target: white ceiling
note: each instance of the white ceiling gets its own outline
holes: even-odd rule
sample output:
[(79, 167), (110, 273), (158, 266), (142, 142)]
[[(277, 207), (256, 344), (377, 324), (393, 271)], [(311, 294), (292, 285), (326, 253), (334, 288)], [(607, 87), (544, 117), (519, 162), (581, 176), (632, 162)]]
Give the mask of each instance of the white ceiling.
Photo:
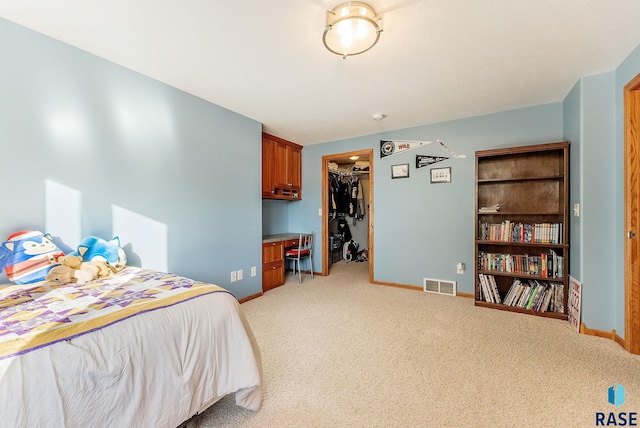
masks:
[[(326, 12), (343, 0), (242, 0), (228, 1), (194, 0), (55, 0), (0, 0), (0, 16), (65, 42), (261, 122), (267, 132), (306, 145), (542, 104), (561, 101), (581, 76), (614, 70), (640, 42), (640, 0), (374, 0), (368, 1), (383, 18), (384, 31), (378, 44), (371, 51), (345, 60), (323, 48), (322, 37)], [(372, 121), (373, 112), (387, 115), (383, 121)]]

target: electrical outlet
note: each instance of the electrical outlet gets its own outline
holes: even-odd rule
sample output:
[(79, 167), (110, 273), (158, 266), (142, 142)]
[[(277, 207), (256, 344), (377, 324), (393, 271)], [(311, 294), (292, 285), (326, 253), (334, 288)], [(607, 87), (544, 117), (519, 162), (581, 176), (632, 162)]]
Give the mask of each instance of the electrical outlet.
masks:
[(252, 266), (251, 269), (251, 277), (255, 277), (257, 274), (257, 268), (256, 266)]
[(237, 279), (237, 275), (236, 271), (232, 271), (231, 274), (231, 282), (235, 282)]
[(243, 270), (241, 269), (237, 271), (237, 280), (239, 281), (243, 279)]
[(465, 264), (460, 262), (460, 263), (457, 264), (457, 274), (464, 274), (465, 266)]

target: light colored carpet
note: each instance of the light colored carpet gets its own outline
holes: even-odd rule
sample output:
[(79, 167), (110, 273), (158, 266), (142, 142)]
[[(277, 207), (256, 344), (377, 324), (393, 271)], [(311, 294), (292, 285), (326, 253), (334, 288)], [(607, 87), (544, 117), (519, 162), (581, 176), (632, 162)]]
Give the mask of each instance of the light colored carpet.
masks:
[[(368, 283), (367, 264), (342, 261), (333, 266), (332, 274), (326, 277), (303, 277), (303, 284), (291, 275), (286, 284), (242, 305), (261, 348), (264, 371), (263, 406), (257, 413), (235, 406), (233, 395), (226, 397), (205, 412), (189, 421), (188, 427), (580, 427), (595, 426), (596, 412), (640, 412), (640, 357), (628, 353), (611, 340), (577, 334), (567, 322), (476, 307), (471, 299), (438, 295)], [(626, 402), (617, 408), (607, 402), (607, 389), (617, 382), (626, 388)]]

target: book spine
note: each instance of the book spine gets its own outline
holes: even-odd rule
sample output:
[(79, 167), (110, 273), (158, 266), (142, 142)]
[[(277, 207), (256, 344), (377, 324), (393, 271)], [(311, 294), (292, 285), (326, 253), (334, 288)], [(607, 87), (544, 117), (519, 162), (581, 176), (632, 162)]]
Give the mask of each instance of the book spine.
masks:
[(489, 278), (488, 278), (494, 292), (495, 302), (500, 304), (501, 303), (502, 303), (500, 295), (498, 289), (497, 284), (493, 275), (490, 275)]

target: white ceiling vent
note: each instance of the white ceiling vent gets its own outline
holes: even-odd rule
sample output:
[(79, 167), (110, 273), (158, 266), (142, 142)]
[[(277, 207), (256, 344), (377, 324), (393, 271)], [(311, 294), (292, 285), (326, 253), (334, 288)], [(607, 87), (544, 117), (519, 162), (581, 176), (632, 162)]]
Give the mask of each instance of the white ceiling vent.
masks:
[(441, 280), (435, 279), (423, 278), (423, 287), (425, 292), (429, 292), (454, 296), (456, 295), (456, 281), (451, 281)]

